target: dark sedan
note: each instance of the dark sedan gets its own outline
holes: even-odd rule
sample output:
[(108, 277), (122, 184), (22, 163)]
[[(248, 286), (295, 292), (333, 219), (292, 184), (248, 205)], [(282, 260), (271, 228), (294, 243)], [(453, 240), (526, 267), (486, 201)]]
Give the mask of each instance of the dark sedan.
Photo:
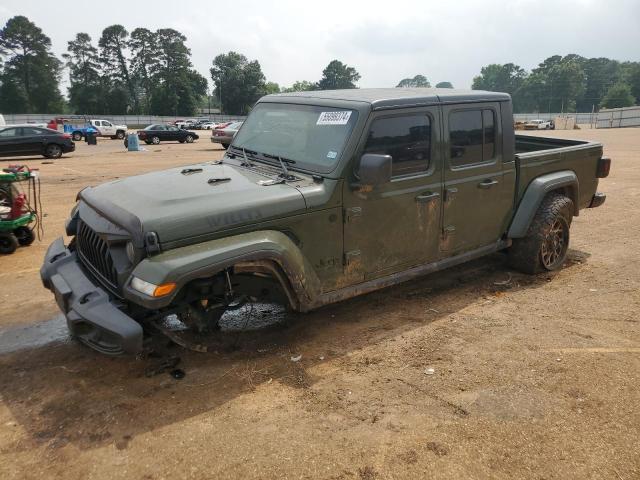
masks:
[(13, 156), (42, 155), (47, 158), (57, 159), (61, 157), (63, 153), (73, 152), (75, 149), (75, 144), (72, 140), (71, 135), (54, 130), (45, 128), (26, 126), (14, 126), (0, 129), (0, 156)]
[(193, 132), (170, 125), (155, 124), (149, 126), (142, 130), (138, 131), (138, 138), (148, 144), (158, 144), (162, 141), (176, 141), (180, 143), (192, 143), (200, 137)]

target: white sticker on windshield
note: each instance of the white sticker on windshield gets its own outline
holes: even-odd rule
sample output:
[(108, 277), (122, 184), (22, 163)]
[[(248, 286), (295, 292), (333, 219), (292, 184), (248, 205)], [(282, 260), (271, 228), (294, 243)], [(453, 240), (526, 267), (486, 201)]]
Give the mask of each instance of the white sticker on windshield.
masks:
[(317, 121), (317, 125), (346, 125), (350, 118), (352, 111), (334, 111), (332, 112), (321, 112), (321, 113)]
[(337, 156), (337, 152), (335, 151), (329, 151), (327, 154), (327, 158), (331, 159), (335, 159)]

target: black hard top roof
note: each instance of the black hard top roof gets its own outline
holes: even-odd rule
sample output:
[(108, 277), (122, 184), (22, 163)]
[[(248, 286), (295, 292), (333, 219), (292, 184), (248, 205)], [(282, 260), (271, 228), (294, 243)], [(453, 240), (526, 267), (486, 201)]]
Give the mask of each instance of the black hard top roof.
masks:
[(269, 101), (284, 102), (289, 101), (297, 103), (313, 103), (313, 100), (334, 100), (344, 102), (356, 102), (370, 104), (373, 109), (444, 103), (478, 102), (487, 101), (509, 101), (510, 97), (507, 93), (492, 92), (477, 90), (468, 90), (440, 88), (372, 88), (370, 89), (351, 89), (296, 92), (275, 94), (264, 97), (260, 101)]

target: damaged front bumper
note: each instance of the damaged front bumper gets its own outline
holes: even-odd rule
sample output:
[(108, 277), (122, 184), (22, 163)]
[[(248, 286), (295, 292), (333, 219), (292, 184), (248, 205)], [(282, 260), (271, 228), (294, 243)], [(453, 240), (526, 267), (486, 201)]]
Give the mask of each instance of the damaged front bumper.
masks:
[(72, 335), (90, 347), (109, 355), (134, 354), (142, 350), (143, 330), (141, 325), (123, 312), (111, 298), (107, 292), (99, 286), (82, 270), (76, 253), (65, 247), (62, 236), (51, 244), (46, 253), (44, 263), (40, 271), (42, 281), (45, 287), (54, 293), (57, 304), (66, 316), (68, 327)]

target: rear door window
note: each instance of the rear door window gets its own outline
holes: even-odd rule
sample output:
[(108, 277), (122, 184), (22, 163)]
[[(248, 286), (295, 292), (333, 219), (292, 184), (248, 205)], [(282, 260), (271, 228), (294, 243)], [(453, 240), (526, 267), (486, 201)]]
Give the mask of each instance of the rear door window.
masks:
[(371, 126), (363, 153), (392, 155), (392, 176), (394, 177), (417, 174), (426, 172), (429, 168), (431, 157), (431, 120), (426, 114), (413, 114), (375, 119)]
[(489, 109), (455, 111), (451, 113), (449, 119), (450, 151), (450, 163), (453, 168), (489, 162), (496, 157), (496, 137), (495, 112)]

